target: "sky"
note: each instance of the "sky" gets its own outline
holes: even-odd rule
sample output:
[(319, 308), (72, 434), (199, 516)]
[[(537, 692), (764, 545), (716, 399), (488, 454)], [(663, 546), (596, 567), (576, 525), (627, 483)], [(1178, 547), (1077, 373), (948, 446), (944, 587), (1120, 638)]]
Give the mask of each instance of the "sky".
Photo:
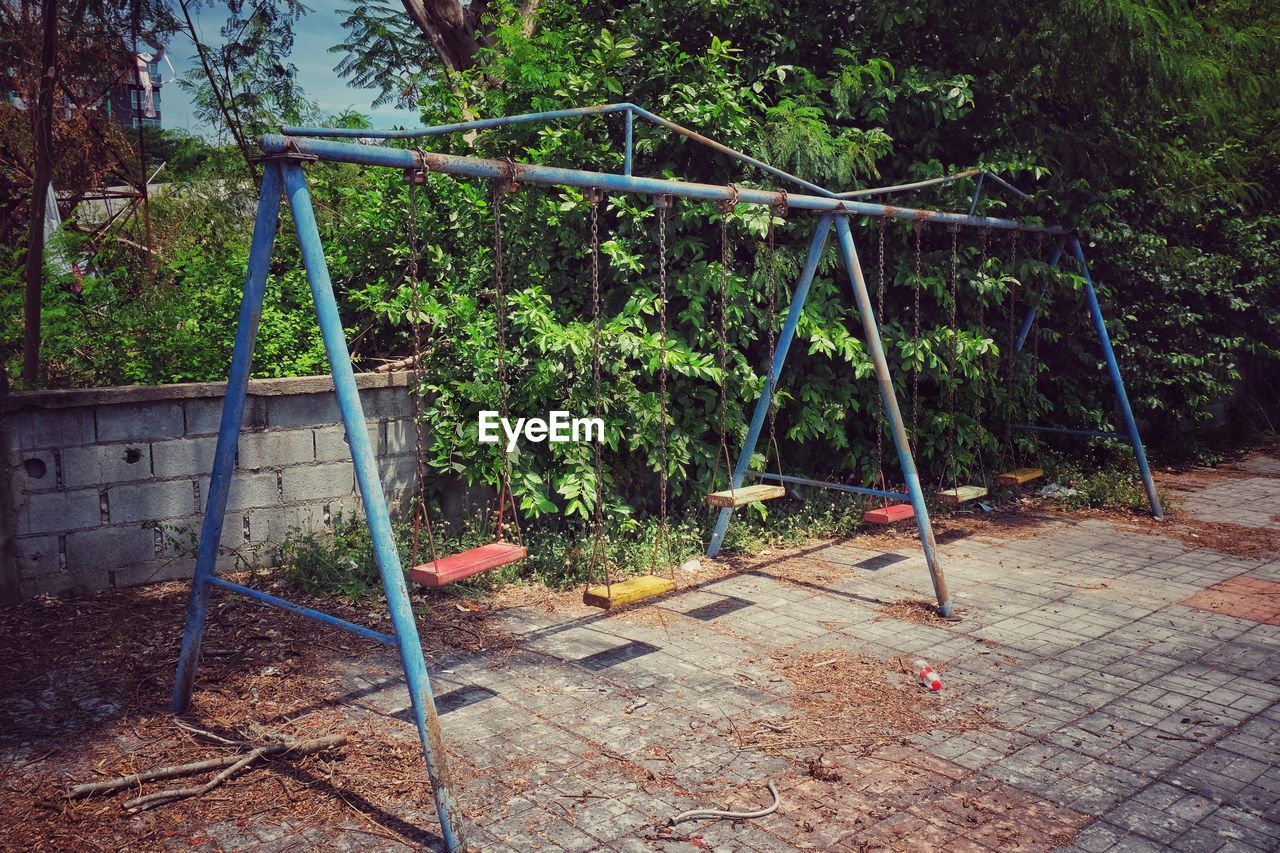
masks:
[[(297, 67), (299, 84), (309, 98), (318, 102), (322, 110), (330, 113), (352, 108), (372, 117), (373, 127), (414, 126), (421, 124), (418, 114), (386, 105), (375, 109), (370, 106), (377, 92), (348, 86), (333, 70), (341, 56), (328, 53), (329, 48), (344, 41), (343, 16), (338, 10), (347, 5), (347, 0), (308, 0), (307, 5), (312, 10), (295, 25), (295, 41), (292, 54), (288, 59)], [(180, 33), (174, 36), (168, 47), (176, 76), (162, 63), (163, 79), (161, 113), (162, 127), (199, 132), (204, 131), (192, 114), (191, 96), (170, 80), (199, 65), (198, 55), (189, 36)], [(201, 39), (212, 46), (220, 43), (219, 30), (226, 16), (224, 9), (215, 8), (193, 13)]]

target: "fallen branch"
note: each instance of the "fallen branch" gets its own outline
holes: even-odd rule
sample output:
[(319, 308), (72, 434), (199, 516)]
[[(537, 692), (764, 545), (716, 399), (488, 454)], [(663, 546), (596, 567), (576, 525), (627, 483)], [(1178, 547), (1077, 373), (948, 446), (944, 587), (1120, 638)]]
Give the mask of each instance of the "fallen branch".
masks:
[(329, 750), (348, 743), (345, 735), (332, 735), (304, 741), (285, 741), (258, 746), (246, 754), (236, 755), (172, 766), (163, 767), (99, 782), (76, 785), (65, 795), (68, 800), (135, 786), (144, 782), (187, 775), (222, 768), (220, 772), (203, 785), (162, 791), (134, 798), (123, 803), (124, 808), (136, 811), (145, 810), (176, 800), (207, 793), (261, 759), (286, 755), (295, 757), (308, 755)]
[(770, 780), (766, 785), (773, 798), (772, 804), (762, 809), (749, 811), (733, 811), (717, 809), (697, 809), (684, 812), (667, 821), (669, 827), (688, 820), (715, 819), (728, 819), (737, 820), (754, 819), (767, 816), (777, 810), (780, 804), (780, 796), (774, 783)]

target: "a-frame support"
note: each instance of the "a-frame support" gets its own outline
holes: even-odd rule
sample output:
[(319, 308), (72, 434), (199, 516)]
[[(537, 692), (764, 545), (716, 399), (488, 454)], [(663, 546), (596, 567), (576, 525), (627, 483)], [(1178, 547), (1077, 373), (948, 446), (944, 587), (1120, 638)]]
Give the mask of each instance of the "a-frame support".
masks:
[[(461, 812), (453, 796), (433, 695), (370, 439), (301, 161), (316, 158), (285, 154), (267, 160), (258, 207), (240, 313), (193, 582), (191, 587), (171, 711), (183, 713), (190, 704), (212, 587), (222, 587), (398, 648), (444, 838), (448, 850), (465, 850), (461, 827)], [(252, 359), (279, 214), (282, 189), (288, 198), (344, 425), (394, 630), (394, 637), (219, 578), (215, 566), (242, 422)]]
[[(741, 487), (760, 436), (776, 386), (833, 223), (871, 358), (885, 411), (914, 514), (940, 613), (944, 616), (951, 616), (952, 605), (942, 568), (938, 560), (936, 543), (906, 430), (890, 373), (871, 299), (857, 254), (846, 214), (827, 214), (818, 220), (804, 269), (797, 283), (784, 326), (778, 340), (768, 379), (757, 402), (747, 436), (732, 474), (732, 489)], [(730, 508), (720, 510), (707, 552), (712, 558), (719, 553), (732, 513)], [(885, 492), (840, 484), (841, 490), (877, 495)]]
[[(1125, 434), (1065, 428), (1025, 425), (1022, 429), (1054, 433), (1064, 433), (1127, 440), (1133, 451), (1148, 499), (1151, 515), (1158, 520), (1164, 519), (1164, 512), (1153, 479), (1139, 430), (1131, 406), (1090, 272), (1079, 239), (1070, 235), (1065, 241), (1076, 263), (1084, 283), (1084, 291), (1092, 323), (1097, 334), (1108, 370), (1119, 411), (1125, 424)], [(1016, 343), (1016, 351), (1021, 352), (1038, 314), (1040, 305), (1038, 301), (1028, 307)], [(1056, 269), (1060, 263), (1064, 247), (1060, 242), (1051, 257), (1050, 267)], [(1051, 287), (1047, 281), (1041, 291), (1041, 298), (1045, 298)]]

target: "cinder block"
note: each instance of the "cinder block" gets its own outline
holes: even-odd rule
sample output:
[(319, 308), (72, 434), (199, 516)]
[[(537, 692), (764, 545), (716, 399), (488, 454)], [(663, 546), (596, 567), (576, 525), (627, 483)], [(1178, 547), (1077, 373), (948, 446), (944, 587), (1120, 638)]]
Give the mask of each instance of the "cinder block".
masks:
[(102, 574), (113, 588), (122, 588), (169, 580), (189, 579), (194, 576), (195, 560), (188, 558), (162, 558), (120, 567)]
[(239, 468), (249, 470), (268, 467), (279, 467), (313, 462), (316, 458), (312, 431), (308, 429), (294, 429), (242, 434), (239, 443)]
[(155, 477), (161, 478), (208, 476), (212, 470), (217, 441), (217, 436), (196, 437), (188, 436), (174, 440), (157, 442), (151, 445), (152, 470)]
[(27, 495), (16, 510), (15, 536), (37, 533), (58, 532), (99, 526), (101, 522), (99, 491), (94, 488)]
[(13, 487), (15, 497), (24, 493), (52, 489), (57, 487), (57, 465), (52, 450), (38, 450), (18, 451), (9, 451), (10, 464), (13, 470)]
[(14, 540), (14, 555), (20, 579), (28, 579), (61, 571), (58, 535), (45, 535), (43, 536), (21, 537)]
[(274, 547), (283, 544), (287, 538), (294, 537), (306, 533), (321, 533), (325, 531), (323, 506), (315, 504), (310, 505), (253, 510), (249, 514), (250, 537), (253, 544)]
[[(350, 462), (353, 458), (346, 438), (345, 429), (342, 424), (313, 430), (315, 440), (316, 460), (321, 462), (336, 461)], [(380, 439), (381, 423), (377, 421), (367, 421), (367, 427), (371, 444), (375, 453), (380, 453)]]
[(152, 477), (150, 445), (143, 444), (113, 444), (66, 448), (61, 455), (64, 483), (70, 487), (136, 481)]
[[(382, 454), (390, 456), (416, 453), (416, 433), (412, 417), (387, 421), (386, 427), (386, 440), (382, 449)], [(429, 432), (424, 429), (424, 448), (429, 448), (430, 444)]]
[(322, 426), (341, 422), (341, 415), (334, 392), (280, 396), (266, 398), (267, 416), (267, 425), (272, 428), (292, 428)]
[(350, 495), (354, 488), (354, 470), (351, 464), (338, 462), (286, 468), (281, 473), (285, 502), (297, 502), (310, 501), (323, 498), (336, 498)]
[(394, 419), (411, 418), (413, 409), (413, 402), (408, 389), (401, 387), (389, 387), (387, 388), (367, 389), (360, 392), (362, 407), (367, 418)]
[(97, 436), (98, 441), (133, 441), (179, 437), (184, 433), (183, 407), (180, 403), (152, 402), (144, 403), (101, 406), (96, 410)]
[(149, 562), (156, 559), (156, 530), (136, 525), (102, 527), (98, 529), (67, 533), (67, 565), (83, 572), (87, 569), (104, 570), (133, 564)]
[[(184, 557), (194, 558), (198, 550), (198, 539), (203, 520), (202, 516), (194, 515), (184, 518), (167, 520), (156, 523), (159, 530), (163, 558)], [(228, 518), (234, 518), (233, 514)]]
[[(237, 473), (233, 475), (227, 506), (229, 512), (261, 507), (275, 506), (280, 503), (280, 490), (276, 472), (271, 471), (256, 473)], [(207, 501), (208, 487), (208, 477), (201, 482), (201, 492), (204, 501)]]
[[(185, 427), (187, 435), (215, 435), (219, 432), (222, 412), (225, 398), (208, 398), (185, 401)], [(245, 408), (241, 428), (241, 432), (265, 429), (266, 425), (266, 405), (264, 399), (250, 396), (246, 398)]]
[(94, 444), (95, 438), (94, 414), (92, 408), (76, 408), (55, 411), (31, 410), (5, 415), (5, 432), (11, 448), (21, 450)]
[(112, 486), (108, 491), (109, 520), (111, 524), (178, 518), (191, 515), (198, 510), (193, 487), (194, 480), (183, 479)]
[(384, 493), (389, 497), (393, 494), (397, 495), (412, 494), (416, 481), (416, 467), (415, 456), (397, 456), (379, 460), (379, 473), (382, 483)]

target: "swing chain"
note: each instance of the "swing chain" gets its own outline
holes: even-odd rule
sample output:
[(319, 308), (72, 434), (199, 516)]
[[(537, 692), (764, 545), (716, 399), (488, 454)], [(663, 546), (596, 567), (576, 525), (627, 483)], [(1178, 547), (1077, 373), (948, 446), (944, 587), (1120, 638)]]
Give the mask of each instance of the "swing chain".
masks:
[(1006, 386), (1005, 431), (1005, 441), (1014, 468), (1018, 467), (1018, 451), (1013, 439), (1012, 423), (1013, 419), (1015, 378), (1017, 363), (1015, 352), (1016, 342), (1016, 305), (1018, 293), (1014, 288), (1017, 281), (1017, 269), (1019, 232), (1015, 230), (1009, 233), (1008, 241), (1010, 282), (1007, 300), (1007, 352), (1005, 378)]
[[(587, 190), (587, 199), (590, 206), (591, 278), (593, 338), (592, 359), (593, 415), (599, 421), (602, 412), (601, 347), (602, 328), (600, 306), (599, 231), (599, 206), (604, 194), (599, 188), (592, 187)], [(607, 546), (604, 522), (603, 501), (604, 497), (602, 456), (599, 442), (592, 442), (595, 483), (595, 497), (592, 521), (592, 554), (587, 573), (588, 587), (594, 577), (596, 566), (600, 567), (606, 586), (607, 594), (611, 595), (611, 575), (607, 561)]]
[(779, 475), (783, 474), (776, 430), (777, 403), (776, 394), (778, 375), (774, 364), (776, 355), (777, 335), (776, 233), (774, 218), (785, 218), (789, 212), (789, 203), (786, 191), (782, 189), (780, 200), (769, 208), (769, 219), (767, 235), (766, 284), (768, 309), (767, 330), (768, 363), (769, 423), (769, 442), (772, 448)]
[(914, 346), (912, 372), (911, 426), (910, 439), (913, 444), (918, 443), (918, 411), (919, 387), (922, 359), (920, 351), (922, 340), (921, 296), (922, 280), (922, 236), (926, 226), (924, 220), (916, 220), (913, 227), (914, 245), (913, 308), (913, 340)]
[[(506, 361), (506, 279), (504, 249), (502, 235), (503, 202), (506, 195), (518, 189), (516, 164), (508, 157), (501, 161), (509, 165), (508, 178), (493, 185), (493, 196), (494, 272), (496, 295), (496, 353), (499, 402), (499, 417), (505, 420), (509, 415), (508, 369)], [(502, 541), (507, 500), (511, 502), (513, 525), (516, 529), (517, 537), (522, 543), (523, 539), (517, 515), (514, 496), (511, 490), (511, 458), (498, 444), (501, 455), (500, 479), (496, 525), (496, 541)]]
[[(878, 221), (878, 256), (877, 317), (883, 329), (885, 322), (885, 298), (886, 290), (885, 267), (886, 256), (885, 245), (888, 217), (882, 216)], [(886, 417), (883, 394), (881, 394), (879, 407), (877, 412), (876, 431), (875, 464), (876, 474), (883, 490), (885, 486), (883, 455), (883, 442)], [(883, 501), (887, 507), (887, 497)]]
[(415, 148), (417, 168), (405, 170), (408, 203), (407, 236), (409, 254), (406, 271), (411, 289), (410, 324), (412, 329), (413, 355), (411, 362), (411, 379), (413, 386), (410, 392), (415, 433), (415, 480), (412, 540), (411, 545), (411, 565), (417, 565), (420, 542), (420, 530), (425, 526), (433, 566), (439, 562), (426, 500), (426, 474), (424, 460), (425, 446), (422, 401), (421, 397), (423, 379), (422, 364), (424, 345), (421, 323), (421, 303), (419, 265), (420, 249), (417, 216), (419, 186), (426, 187), (429, 170), (424, 151)]
[[(986, 334), (985, 315), (986, 292), (981, 285), (985, 282), (985, 272), (988, 258), (991, 229), (988, 225), (980, 230), (980, 255), (975, 287), (977, 303), (977, 334), (984, 339)], [(976, 386), (973, 399), (972, 416), (976, 457), (982, 472), (984, 486), (989, 485), (987, 473), (981, 424), (982, 405), (984, 396), (985, 385), (980, 382)]]
[[(730, 253), (729, 249), (728, 222), (737, 204), (739, 193), (736, 187), (730, 183), (731, 197), (718, 202), (716, 206), (721, 215), (719, 226), (720, 233), (719, 312), (717, 357), (721, 377), (719, 393), (719, 450), (725, 464), (730, 490), (733, 491), (733, 469), (729, 453), (727, 434), (728, 388), (728, 331), (727, 320)], [(718, 458), (715, 466), (717, 472), (722, 459)], [(713, 488), (718, 475), (713, 471)]]
[[(674, 198), (669, 194), (660, 194), (653, 199), (659, 218), (658, 238), (659, 250), (659, 461), (660, 468), (659, 489), (659, 531), (654, 543), (652, 563), (656, 569), (660, 548), (665, 552), (664, 557), (670, 564), (668, 538), (668, 470), (669, 466), (668, 403), (668, 377), (667, 354), (668, 315), (667, 222)], [(674, 566), (670, 568), (674, 580)]]
[(961, 343), (958, 325), (958, 240), (959, 226), (953, 223), (949, 228), (951, 236), (950, 276), (949, 280), (950, 302), (950, 332), (953, 337), (952, 353), (947, 363), (947, 392), (949, 425), (948, 436), (948, 462), (954, 488), (958, 488), (959, 463), (956, 454), (957, 413), (955, 403), (956, 374), (960, 371)]

